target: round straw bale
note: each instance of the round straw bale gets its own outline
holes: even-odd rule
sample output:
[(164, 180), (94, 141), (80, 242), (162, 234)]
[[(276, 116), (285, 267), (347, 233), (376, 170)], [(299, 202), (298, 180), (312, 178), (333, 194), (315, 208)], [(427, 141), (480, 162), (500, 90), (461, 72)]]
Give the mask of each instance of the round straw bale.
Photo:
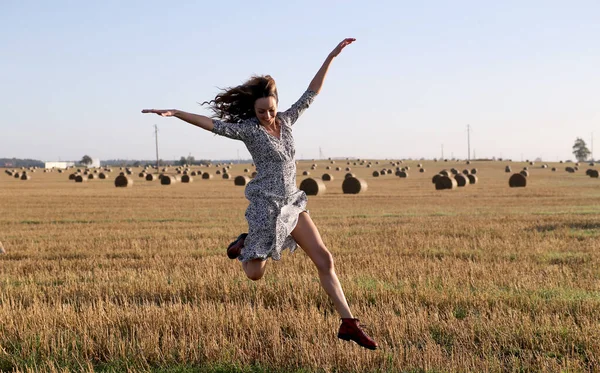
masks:
[(31, 176), (24, 172), (23, 172), (20, 178), (20, 180), (30, 180), (31, 178)]
[(440, 175), (448, 177), (450, 176), (450, 172), (446, 170), (443, 170), (439, 172)]
[(75, 178), (75, 182), (80, 183), (84, 182), (88, 180), (86, 176), (85, 178), (84, 175), (79, 175), (78, 173)]
[(183, 175), (181, 178), (181, 182), (184, 183), (189, 183), (193, 182), (193, 177), (192, 177), (189, 175)]
[(521, 173), (515, 173), (510, 177), (509, 182), (509, 186), (512, 187), (525, 187), (527, 183), (527, 177), (525, 176)]
[(352, 173), (346, 173), (344, 178), (346, 179), (349, 178), (354, 177), (356, 176)]
[(577, 162), (576, 161), (575, 166), (579, 166), (579, 162)]
[(542, 166), (541, 164), (541, 168), (544, 169), (548, 168), (548, 165), (547, 164), (543, 164)]
[(105, 173), (103, 172), (102, 172), (98, 175), (99, 179), (106, 179), (107, 177)]
[(592, 178), (598, 178), (599, 176), (599, 171), (594, 169), (589, 169), (588, 171), (587, 169), (587, 174)]
[(466, 164), (469, 165), (471, 164), (471, 161), (469, 160), (467, 160)]
[(373, 170), (372, 176), (375, 177), (379, 177), (380, 175), (379, 171), (375, 170), (374, 172)]
[(590, 166), (595, 166), (595, 163), (594, 162), (590, 162), (589, 165)]
[(531, 165), (534, 165), (535, 163), (533, 161), (528, 163)]
[(155, 174), (147, 174), (145, 178), (148, 181), (153, 181), (157, 178)]
[(255, 178), (258, 174), (258, 173), (259, 172), (256, 171), (252, 172), (251, 177), (251, 178)]
[(326, 166), (326, 170), (330, 170), (332, 168), (330, 166)]
[(164, 175), (160, 178), (161, 185), (169, 185), (174, 184), (178, 181), (177, 180), (174, 176), (169, 175), (166, 175), (162, 174)]
[(459, 173), (459, 174), (454, 175), (454, 179), (456, 180), (458, 188), (459, 187), (463, 187), (469, 184), (469, 181), (466, 175), (462, 174)]
[(18, 172), (14, 174), (14, 177), (18, 179), (20, 178), (22, 174)]
[(576, 167), (573, 167), (575, 171), (578, 171), (579, 170), (578, 166), (574, 166)]
[(341, 171), (341, 168), (340, 167), (336, 167), (335, 171), (336, 170), (337, 171)]
[(125, 176), (125, 173), (124, 172), (120, 172), (119, 175), (120, 176)]
[(455, 175), (459, 174), (459, 171), (455, 168), (453, 168), (450, 170), (453, 175)]
[(322, 175), (322, 180), (325, 181), (333, 181), (334, 179), (333, 175), (326, 173)]
[(220, 169), (219, 171), (218, 169), (216, 172), (217, 175), (220, 175), (221, 173)]
[(421, 169), (420, 167), (419, 172), (422, 173), (426, 172), (426, 169), (422, 168)]
[(523, 169), (524, 171), (528, 171), (528, 167), (526, 165)]
[(512, 172), (511, 167), (507, 165), (505, 168), (505, 172), (508, 173)]
[(469, 175), (470, 174), (470, 170), (466, 169), (465, 169), (461, 172), (465, 175)]
[(197, 176), (197, 172), (196, 171), (192, 171), (190, 174), (190, 176)]
[(438, 178), (437, 178), (435, 182), (435, 186), (436, 190), (453, 189), (457, 188), (457, 182), (455, 178), (449, 176), (445, 176), (440, 174)]
[(552, 167), (554, 168), (550, 169), (554, 172), (557, 170), (556, 167)]
[(310, 175), (310, 172), (308, 171), (303, 171), (302, 175), (306, 176)]
[(477, 176), (474, 174), (471, 174), (467, 175), (470, 185), (471, 184), (476, 184), (478, 180)]
[(234, 179), (234, 185), (241, 186), (245, 186), (250, 180), (249, 176), (241, 175), (240, 176), (236, 176)]
[(345, 170), (347, 172), (351, 171), (351, 168), (350, 167), (346, 167)]
[(477, 174), (478, 170), (476, 168), (472, 168), (470, 172), (472, 174)]
[(575, 169), (574, 168), (569, 166), (570, 167), (567, 167), (565, 168), (566, 172), (573, 173), (575, 172)]
[(527, 170), (524, 170), (520, 171), (520, 174), (526, 177), (530, 176), (529, 175), (529, 172)]
[(213, 178), (213, 175), (208, 172), (204, 172), (202, 175), (202, 179), (206, 179), (209, 180)]
[(69, 180), (75, 180), (75, 179), (78, 174), (77, 173), (73, 173), (69, 175)]
[(303, 191), (308, 195), (315, 195), (324, 194), (326, 191), (326, 187), (324, 183), (321, 179), (315, 178), (307, 178), (302, 181), (299, 187), (299, 189)]
[(370, 168), (373, 166), (371, 164), (366, 164), (368, 165), (365, 167)]
[(391, 174), (394, 172), (390, 169), (389, 168), (386, 172), (388, 173), (386, 174)]
[(397, 174), (397, 176), (399, 176), (401, 178), (407, 178), (408, 176), (407, 172), (403, 171), (399, 171)]
[(417, 166), (418, 168), (422, 168), (423, 167), (421, 163), (420, 162)]
[(96, 175), (92, 173), (91, 172), (88, 176), (88, 179), (91, 180), (95, 179), (96, 177)]
[(131, 187), (133, 184), (133, 180), (130, 178), (126, 176), (118, 175), (120, 176), (117, 176), (114, 183), (115, 183), (115, 187)]
[(231, 177), (229, 173), (223, 173), (222, 175), (222, 179), (230, 179)]
[(361, 179), (351, 176), (346, 178), (342, 184), (342, 189), (344, 194), (356, 194), (366, 192), (368, 187), (367, 182)]
[(433, 176), (432, 178), (432, 182), (434, 185), (437, 181), (439, 177), (444, 176), (440, 174), (437, 174)]

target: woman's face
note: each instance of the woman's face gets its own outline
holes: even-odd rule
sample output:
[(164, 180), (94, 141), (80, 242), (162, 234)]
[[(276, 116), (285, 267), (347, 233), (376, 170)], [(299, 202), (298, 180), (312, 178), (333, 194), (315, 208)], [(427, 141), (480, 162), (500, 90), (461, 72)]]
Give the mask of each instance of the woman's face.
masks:
[(255, 113), (260, 123), (264, 126), (270, 126), (274, 124), (277, 111), (277, 103), (274, 97), (270, 96), (268, 97), (260, 98), (255, 101)]

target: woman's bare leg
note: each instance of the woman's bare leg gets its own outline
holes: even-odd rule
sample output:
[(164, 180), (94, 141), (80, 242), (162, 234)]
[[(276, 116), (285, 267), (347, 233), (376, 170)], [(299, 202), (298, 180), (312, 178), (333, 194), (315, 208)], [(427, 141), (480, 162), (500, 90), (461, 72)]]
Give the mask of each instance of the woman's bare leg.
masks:
[(322, 286), (334, 304), (335, 308), (342, 318), (353, 318), (340, 283), (335, 272), (333, 260), (332, 256), (324, 244), (317, 228), (308, 214), (304, 212), (299, 215), (298, 222), (295, 228), (291, 233), (296, 242), (300, 245), (317, 267), (320, 280)]
[(263, 276), (266, 269), (267, 260), (255, 259), (247, 262), (242, 262), (242, 266), (244, 271), (249, 279), (256, 281), (260, 280)]

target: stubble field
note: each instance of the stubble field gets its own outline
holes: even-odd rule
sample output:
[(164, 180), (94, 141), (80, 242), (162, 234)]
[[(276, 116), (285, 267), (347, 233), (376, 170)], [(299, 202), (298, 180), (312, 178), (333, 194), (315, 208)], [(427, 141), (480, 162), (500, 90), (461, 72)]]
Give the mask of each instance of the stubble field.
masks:
[[(318, 281), (316, 269), (301, 249), (277, 262), (269, 261), (265, 277), (257, 283), (247, 279), (238, 263), (225, 256), (225, 246), (246, 229), (244, 188), (219, 178), (165, 186), (138, 178), (135, 168), (132, 188), (115, 188), (113, 182), (119, 171), (116, 167), (107, 180), (68, 181), (68, 174), (35, 172), (29, 181), (20, 181), (0, 172), (0, 239), (7, 253), (0, 255), (0, 371), (307, 372), (413, 372), (596, 371), (600, 365), (600, 180), (585, 176), (587, 164), (574, 174), (565, 173), (564, 164), (549, 163), (557, 172), (532, 165), (527, 188), (508, 188), (507, 162), (423, 162), (427, 172), (418, 173), (415, 160), (403, 163), (412, 167), (406, 180), (392, 175), (372, 178), (373, 169), (394, 168), (385, 160), (371, 168), (317, 160), (318, 167), (310, 176), (322, 176), (326, 166), (340, 167), (324, 195), (309, 197), (309, 211), (335, 260), (336, 269), (353, 312), (382, 347), (372, 352), (336, 338), (339, 319)], [(436, 171), (452, 168), (478, 168), (479, 183), (454, 190), (436, 191), (430, 180)], [(369, 183), (366, 194), (343, 195), (341, 186), (346, 166)], [(312, 162), (298, 164), (298, 185)], [(239, 175), (250, 165), (232, 165), (231, 176)], [(513, 171), (519, 171), (526, 163), (512, 162)], [(216, 167), (192, 167), (214, 173)]]

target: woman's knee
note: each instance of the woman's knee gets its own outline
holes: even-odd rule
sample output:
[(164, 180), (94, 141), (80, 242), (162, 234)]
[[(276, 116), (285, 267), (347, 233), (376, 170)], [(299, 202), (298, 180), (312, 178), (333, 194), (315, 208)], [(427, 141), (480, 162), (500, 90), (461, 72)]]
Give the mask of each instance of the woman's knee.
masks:
[(257, 262), (253, 261), (245, 263), (243, 267), (244, 271), (249, 279), (256, 281), (260, 280), (263, 276), (265, 271), (265, 266), (263, 262), (259, 260)]
[(334, 270), (334, 262), (333, 257), (326, 247), (322, 247), (321, 253), (318, 260), (316, 264), (317, 267), (320, 272), (330, 272)]

